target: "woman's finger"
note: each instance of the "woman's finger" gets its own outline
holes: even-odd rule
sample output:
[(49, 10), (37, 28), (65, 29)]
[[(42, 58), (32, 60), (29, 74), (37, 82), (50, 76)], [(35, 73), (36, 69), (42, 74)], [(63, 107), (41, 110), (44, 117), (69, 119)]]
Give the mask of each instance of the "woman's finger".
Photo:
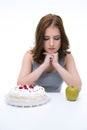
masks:
[(44, 55), (48, 55), (50, 53), (44, 52), (43, 53)]

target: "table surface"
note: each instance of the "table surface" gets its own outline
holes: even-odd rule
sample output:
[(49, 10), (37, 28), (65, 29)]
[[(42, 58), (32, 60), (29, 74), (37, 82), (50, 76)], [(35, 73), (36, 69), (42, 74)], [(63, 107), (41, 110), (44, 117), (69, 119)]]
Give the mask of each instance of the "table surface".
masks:
[(80, 94), (78, 100), (73, 102), (67, 101), (64, 93), (48, 93), (50, 100), (49, 102), (41, 106), (35, 107), (29, 107), (25, 108), (19, 107), (14, 107), (6, 104), (5, 99), (5, 95), (0, 95), (0, 130), (87, 130), (87, 94)]

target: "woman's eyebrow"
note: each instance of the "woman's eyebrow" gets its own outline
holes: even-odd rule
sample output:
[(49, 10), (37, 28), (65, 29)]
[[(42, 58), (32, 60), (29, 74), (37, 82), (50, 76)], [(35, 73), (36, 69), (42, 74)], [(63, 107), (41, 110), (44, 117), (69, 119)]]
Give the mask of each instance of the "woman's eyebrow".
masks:
[[(59, 37), (61, 35), (55, 35), (52, 37)], [(45, 37), (49, 37), (51, 36), (45, 35), (43, 36)]]
[(56, 35), (53, 37), (60, 37), (60, 35)]

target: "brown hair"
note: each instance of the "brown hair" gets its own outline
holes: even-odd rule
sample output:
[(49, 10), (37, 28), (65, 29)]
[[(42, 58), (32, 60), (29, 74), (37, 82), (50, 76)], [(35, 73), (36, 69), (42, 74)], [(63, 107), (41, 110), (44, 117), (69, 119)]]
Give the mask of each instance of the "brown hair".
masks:
[(45, 16), (43, 17), (42, 17), (37, 26), (35, 34), (35, 46), (32, 50), (34, 61), (39, 62), (37, 63), (42, 63), (44, 60), (45, 56), (43, 54), (44, 50), (45, 51), (43, 47), (44, 37), (45, 30), (50, 26), (52, 25), (57, 27), (60, 31), (61, 39), (61, 46), (59, 50), (58, 49), (59, 57), (60, 58), (64, 58), (67, 53), (71, 53), (67, 51), (69, 48), (69, 42), (66, 34), (64, 29), (63, 22), (60, 16), (51, 14), (49, 14)]

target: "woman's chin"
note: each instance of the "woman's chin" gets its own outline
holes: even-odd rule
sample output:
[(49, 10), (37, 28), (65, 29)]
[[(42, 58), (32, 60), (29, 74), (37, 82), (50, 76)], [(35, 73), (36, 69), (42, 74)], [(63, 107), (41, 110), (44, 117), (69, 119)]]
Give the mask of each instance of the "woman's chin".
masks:
[(54, 51), (48, 51), (50, 52), (46, 52), (50, 54), (57, 53), (57, 50), (56, 52)]

